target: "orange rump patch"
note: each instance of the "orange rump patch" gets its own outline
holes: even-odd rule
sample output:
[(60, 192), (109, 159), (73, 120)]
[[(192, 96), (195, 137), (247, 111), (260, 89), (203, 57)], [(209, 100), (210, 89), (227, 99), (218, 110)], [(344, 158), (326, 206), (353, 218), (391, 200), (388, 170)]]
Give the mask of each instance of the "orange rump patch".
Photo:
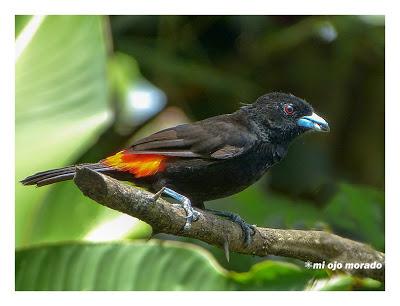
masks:
[(156, 173), (165, 169), (165, 164), (166, 156), (159, 155), (153, 154), (138, 154), (128, 153), (125, 149), (103, 160), (102, 159), (102, 163), (117, 170), (130, 172), (137, 178), (141, 177), (150, 176), (156, 174)]

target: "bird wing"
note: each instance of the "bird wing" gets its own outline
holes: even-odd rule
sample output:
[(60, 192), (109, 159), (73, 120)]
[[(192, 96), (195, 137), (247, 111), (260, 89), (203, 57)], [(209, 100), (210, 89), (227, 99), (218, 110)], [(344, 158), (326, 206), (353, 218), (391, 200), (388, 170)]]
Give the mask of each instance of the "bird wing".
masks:
[(253, 146), (257, 138), (249, 133), (247, 129), (241, 125), (227, 120), (211, 120), (207, 119), (193, 124), (185, 124), (163, 130), (135, 142), (128, 151), (134, 154), (156, 154), (170, 156), (192, 158), (225, 159), (232, 158), (241, 154)]

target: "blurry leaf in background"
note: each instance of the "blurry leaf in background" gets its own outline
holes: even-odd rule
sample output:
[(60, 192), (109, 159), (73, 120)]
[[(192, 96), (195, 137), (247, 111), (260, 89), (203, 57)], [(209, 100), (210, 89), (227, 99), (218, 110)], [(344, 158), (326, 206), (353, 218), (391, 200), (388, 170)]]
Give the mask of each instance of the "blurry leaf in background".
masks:
[[(95, 16), (34, 16), (25, 26), (16, 41), (18, 58), (16, 64), (16, 178), (19, 180), (37, 171), (64, 166), (76, 157), (95, 141), (95, 137), (108, 121), (109, 117), (107, 82), (106, 78), (107, 44), (104, 32), (104, 18)], [(39, 189), (24, 187), (16, 182), (16, 237), (17, 245), (36, 241), (42, 237), (29, 237), (32, 233), (32, 225), (38, 221), (35, 217), (45, 216), (38, 224), (50, 222), (62, 227), (62, 221), (68, 224), (71, 220), (71, 215), (77, 207), (83, 206), (79, 212), (86, 216), (93, 216), (93, 210), (104, 209), (97, 205), (82, 205), (77, 198), (82, 197), (75, 191), (65, 193), (61, 198), (69, 209), (62, 210), (62, 203), (55, 201), (50, 204), (58, 212), (59, 218), (53, 219), (53, 215), (47, 213), (42, 201), (52, 187), (44, 187)], [(32, 27), (30, 23), (35, 23), (36, 27)], [(60, 232), (66, 230), (61, 227)]]
[(116, 114), (116, 128), (120, 134), (124, 134), (129, 133), (133, 127), (138, 126), (161, 111), (165, 106), (167, 101), (166, 96), (162, 91), (142, 78), (140, 78), (140, 73), (138, 69), (136, 61), (130, 56), (123, 53), (117, 52), (109, 59), (109, 77), (111, 86), (113, 93), (117, 97)]
[(339, 186), (339, 190), (326, 207), (324, 211), (325, 219), (335, 228), (335, 232), (357, 240), (372, 244), (377, 249), (384, 251), (384, 214), (385, 210), (384, 203), (384, 193), (372, 187), (359, 186), (341, 183)]
[(232, 277), (240, 284), (241, 290), (304, 290), (311, 279), (325, 277), (327, 276), (326, 272), (322, 270), (310, 270), (304, 269), (290, 263), (269, 261), (268, 260), (254, 265), (248, 272), (237, 273), (235, 272), (231, 272)]
[(304, 289), (312, 279), (326, 277), (326, 272), (302, 269), (287, 263), (278, 263), (267, 261), (253, 267), (249, 272), (241, 273), (234, 273), (226, 271), (217, 264), (212, 256), (201, 248), (188, 244), (172, 242), (153, 241), (145, 243), (140, 241), (132, 244), (123, 243), (101, 244), (68, 244), (37, 247), (21, 250), (16, 253), (16, 290), (233, 290), (293, 290)]

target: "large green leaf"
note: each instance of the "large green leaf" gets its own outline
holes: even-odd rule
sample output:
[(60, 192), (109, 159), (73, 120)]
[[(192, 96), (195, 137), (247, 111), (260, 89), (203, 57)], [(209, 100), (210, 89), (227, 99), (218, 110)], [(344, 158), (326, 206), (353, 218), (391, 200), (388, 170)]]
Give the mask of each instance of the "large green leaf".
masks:
[[(67, 240), (86, 239), (98, 241), (103, 241), (119, 239), (127, 236), (145, 238), (151, 234), (151, 228), (147, 225), (131, 217), (124, 218), (120, 218), (120, 213), (96, 204), (90, 199), (81, 194), (74, 184), (70, 182), (64, 182), (51, 187), (49, 191), (41, 202), (38, 209), (33, 217), (33, 221), (31, 229), (29, 233), (29, 243), (53, 242)], [(122, 108), (127, 99), (125, 97), (135, 84), (140, 75), (136, 63), (133, 58), (120, 53), (116, 53), (111, 56), (108, 61), (108, 76), (110, 80), (110, 89), (114, 91), (114, 94), (118, 94), (119, 109)], [(123, 127), (124, 119), (129, 119), (130, 124), (138, 124), (137, 116), (134, 118), (128, 115), (136, 114), (134, 109), (129, 112), (125, 110), (114, 114), (115, 119), (118, 123), (118, 127)], [(106, 228), (108, 223), (113, 227), (118, 227), (118, 230), (113, 231)], [(92, 159), (88, 159), (88, 161), (97, 160), (104, 156), (100, 155)], [(129, 232), (122, 233), (123, 228)], [(69, 215), (69, 219), (64, 217)]]
[[(107, 52), (103, 17), (93, 16), (53, 16), (41, 17), (35, 16), (30, 19), (17, 39), (16, 86), (16, 176), (19, 180), (37, 171), (63, 166), (67, 164), (90, 146), (95, 140), (99, 130), (103, 128), (109, 116), (106, 71)], [(36, 189), (23, 187), (17, 182), (16, 189), (16, 237), (17, 245), (21, 245), (29, 241), (35, 216), (43, 213), (42, 200), (51, 188), (47, 187)], [(93, 205), (85, 205), (86, 210), (83, 215), (93, 216), (95, 210), (103, 209)], [(77, 199), (66, 203), (72, 213), (80, 203)], [(64, 214), (61, 219), (68, 220), (68, 215)], [(50, 221), (57, 222), (57, 218)]]
[(17, 252), (16, 259), (16, 290), (23, 290), (224, 290), (233, 288), (232, 283), (225, 277), (225, 273), (207, 253), (195, 247), (185, 247), (181, 244), (168, 242), (161, 243), (157, 242), (141, 243), (131, 244), (71, 244), (33, 248)]
[(38, 247), (17, 251), (16, 256), (16, 290), (23, 290), (285, 290), (304, 289), (311, 280), (317, 277), (326, 276), (325, 272), (305, 270), (291, 264), (268, 261), (255, 265), (249, 272), (237, 273), (227, 271), (220, 267), (212, 256), (203, 249), (190, 244), (173, 242), (162, 242), (154, 240), (150, 242), (138, 242), (131, 244), (114, 243), (110, 244), (68, 244)]

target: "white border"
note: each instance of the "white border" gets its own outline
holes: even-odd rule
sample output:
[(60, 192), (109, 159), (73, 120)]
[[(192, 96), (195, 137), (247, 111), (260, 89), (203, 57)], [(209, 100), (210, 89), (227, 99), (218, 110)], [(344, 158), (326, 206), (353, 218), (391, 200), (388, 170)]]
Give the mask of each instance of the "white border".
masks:
[(0, 124), (1, 142), (0, 149), (1, 159), (0, 190), (1, 199), (0, 212), (0, 253), (0, 268), (3, 272), (5, 277), (3, 282), (0, 282), (0, 287), (8, 290), (13, 289), (14, 273), (10, 268), (14, 266), (14, 256), (11, 251), (15, 249), (14, 236), (14, 175), (14, 141), (15, 137), (14, 132), (14, 50), (13, 42), (14, 38), (14, 27), (10, 27), (14, 22), (14, 17), (11, 15), (2, 15), (0, 17), (0, 43), (1, 49), (0, 58), (0, 88), (0, 103), (1, 107), (0, 114)]
[[(0, 209), (0, 292), (2, 305), (28, 304), (53, 305), (116, 305), (144, 303), (180, 304), (203, 305), (207, 303), (217, 304), (271, 303), (305, 305), (315, 304), (322, 305), (336, 305), (342, 301), (348, 304), (372, 303), (377, 304), (391, 304), (389, 300), (399, 299), (400, 244), (398, 240), (400, 209), (400, 202), (397, 190), (400, 185), (400, 174), (398, 124), (400, 113), (399, 66), (400, 50), (399, 36), (400, 22), (399, 11), (396, 7), (396, 2), (371, 0), (355, 1), (344, 0), (326, 1), (309, 0), (277, 1), (258, 0), (248, 1), (226, 1), (210, 0), (198, 1), (149, 0), (145, 1), (123, 0), (119, 1), (67, 0), (15, 0), (13, 4), (0, 2), (0, 110), (0, 160), (1, 164), (0, 183), (1, 196)], [(196, 293), (150, 292), (145, 293), (135, 292), (98, 292), (72, 293), (64, 292), (42, 293), (14, 293), (14, 138), (14, 14), (186, 14), (233, 14), (237, 15), (276, 14), (292, 15), (313, 14), (331, 15), (338, 14), (386, 14), (386, 176), (386, 251), (387, 275), (386, 292), (331, 292), (327, 293), (305, 292), (232, 292)]]
[(214, 15), (275, 15), (286, 15), (291, 14), (295, 15), (324, 14), (350, 14), (369, 15), (384, 14), (390, 10), (390, 1), (363, 0), (362, 2), (357, 1), (339, 0), (335, 0), (333, 4), (326, 1), (316, 0), (292, 0), (270, 1), (261, 0), (243, 1), (206, 0), (200, 1), (176, 0), (167, 1), (163, 0), (134, 1), (130, 0), (117, 0), (113, 1), (103, 0), (92, 1), (78, 0), (18, 0), (13, 3), (6, 5), (10, 7), (12, 12), (16, 12), (19, 14), (99, 14), (110, 15), (115, 14), (170, 15), (181, 15), (190, 14), (199, 15), (203, 14)]

